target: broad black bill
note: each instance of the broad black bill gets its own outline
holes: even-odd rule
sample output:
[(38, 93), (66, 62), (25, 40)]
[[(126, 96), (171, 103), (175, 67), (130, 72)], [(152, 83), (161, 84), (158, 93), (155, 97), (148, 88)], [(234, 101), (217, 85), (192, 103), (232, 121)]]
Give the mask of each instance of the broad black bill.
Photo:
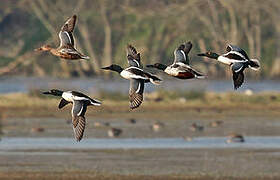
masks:
[(47, 92), (43, 92), (42, 94), (51, 94), (48, 90)]
[(206, 53), (200, 53), (198, 54), (196, 55), (198, 56), (206, 56)]

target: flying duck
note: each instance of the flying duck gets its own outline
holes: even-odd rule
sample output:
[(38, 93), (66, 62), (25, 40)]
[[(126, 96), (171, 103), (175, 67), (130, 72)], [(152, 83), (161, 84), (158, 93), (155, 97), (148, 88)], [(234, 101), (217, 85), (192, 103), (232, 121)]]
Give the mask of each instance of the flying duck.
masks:
[(101, 104), (102, 103), (97, 100), (95, 100), (79, 92), (73, 91), (68, 91), (64, 92), (60, 90), (54, 89), (51, 90), (46, 92), (43, 92), (43, 94), (49, 94), (62, 97), (58, 107), (60, 109), (67, 105), (67, 104), (72, 103), (72, 112), (71, 110), (72, 116), (72, 123), (74, 132), (75, 140), (80, 141), (83, 137), (84, 132), (86, 123), (85, 115), (87, 108), (87, 106), (100, 106)]
[(189, 42), (182, 44), (177, 48), (174, 51), (174, 63), (168, 66), (163, 64), (157, 63), (156, 63), (152, 65), (148, 65), (145, 67), (156, 68), (163, 71), (167, 74), (174, 77), (181, 79), (203, 78), (204, 78), (204, 75), (203, 75), (192, 68), (189, 63), (189, 59), (188, 54), (190, 51), (192, 47), (192, 44), (189, 40)]
[(83, 59), (89, 60), (89, 57), (82, 54), (74, 48), (74, 40), (73, 33), (72, 35), (76, 22), (77, 17), (78, 16), (74, 15), (72, 17), (68, 19), (62, 27), (59, 33), (60, 45), (58, 48), (52, 48), (51, 46), (47, 45), (45, 45), (37, 49), (34, 50), (37, 51), (48, 51), (54, 55), (64, 59), (74, 60)]
[(231, 45), (229, 44), (226, 49), (227, 52), (225, 54), (219, 55), (213, 52), (207, 51), (209, 52), (197, 54), (199, 55), (197, 56), (205, 56), (209, 58), (215, 59), (222, 63), (230, 66), (233, 74), (234, 90), (238, 89), (243, 84), (244, 80), (244, 75), (243, 71), (247, 68), (249, 68), (256, 71), (260, 69), (260, 64), (259, 60), (255, 59), (250, 59), (247, 54), (244, 50), (237, 46)]
[(119, 73), (121, 77), (130, 80), (130, 88), (129, 92), (130, 108), (134, 109), (140, 106), (143, 100), (144, 84), (150, 82), (157, 85), (160, 83), (161, 79), (154, 75), (144, 71), (142, 67), (142, 65), (140, 61), (140, 53), (138, 53), (134, 47), (128, 44), (127, 49), (127, 57), (128, 63), (130, 66), (128, 68), (124, 69), (120, 66), (115, 64), (111, 64), (113, 65), (106, 67), (104, 67), (101, 69), (115, 71)]

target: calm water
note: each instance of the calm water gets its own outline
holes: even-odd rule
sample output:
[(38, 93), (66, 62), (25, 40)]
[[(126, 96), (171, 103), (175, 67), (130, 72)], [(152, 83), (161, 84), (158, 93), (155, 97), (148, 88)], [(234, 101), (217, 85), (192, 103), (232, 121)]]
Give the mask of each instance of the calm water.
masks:
[[(15, 77), (2, 77), (0, 80), (0, 93), (6, 93), (23, 92), (25, 93), (32, 89), (39, 89), (43, 90), (53, 88), (57, 88), (67, 90), (81, 90), (84, 92), (89, 92), (93, 93), (102, 90), (110, 91), (127, 92), (128, 90), (129, 82), (120, 78), (108, 79), (95, 78), (89, 79), (61, 79), (49, 78)], [(164, 81), (160, 86), (156, 86), (147, 84), (145, 88), (145, 92), (150, 92), (156, 89), (160, 89), (161, 88), (169, 90), (202, 90), (218, 92), (233, 91), (232, 83), (232, 79), (224, 80), (180, 80), (168, 78), (163, 77)], [(269, 80), (255, 81), (246, 80), (242, 87), (238, 91), (243, 91), (247, 89), (250, 89), (256, 92), (269, 91), (275, 91), (280, 92), (280, 83), (276, 81)]]
[(45, 150), (54, 149), (187, 149), (200, 148), (204, 149), (211, 148), (217, 149), (226, 148), (251, 148), (255, 149), (276, 148), (280, 148), (280, 136), (262, 137), (258, 137), (252, 136), (250, 137), (246, 137), (245, 143), (232, 143), (228, 144), (225, 137), (199, 137), (195, 138), (191, 141), (186, 141), (182, 138), (165, 138), (143, 139), (99, 139), (87, 138), (78, 143), (73, 140), (75, 139), (67, 138), (3, 138), (0, 142), (0, 151), (4, 152), (10, 150), (18, 150), (47, 149)]

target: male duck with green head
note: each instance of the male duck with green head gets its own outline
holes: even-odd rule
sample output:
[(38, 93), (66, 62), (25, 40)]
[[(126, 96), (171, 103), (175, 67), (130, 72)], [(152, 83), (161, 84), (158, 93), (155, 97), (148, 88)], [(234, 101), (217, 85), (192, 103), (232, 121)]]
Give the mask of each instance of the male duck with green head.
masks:
[(212, 59), (216, 59), (218, 61), (222, 63), (230, 66), (233, 74), (234, 89), (240, 88), (244, 81), (244, 75), (243, 71), (247, 68), (249, 68), (256, 71), (260, 69), (260, 62), (256, 59), (250, 59), (247, 54), (244, 50), (237, 46), (232, 45), (228, 45), (226, 49), (227, 52), (225, 54), (219, 55), (216, 53), (209, 51), (205, 53), (201, 53), (197, 55), (200, 56), (205, 56)]

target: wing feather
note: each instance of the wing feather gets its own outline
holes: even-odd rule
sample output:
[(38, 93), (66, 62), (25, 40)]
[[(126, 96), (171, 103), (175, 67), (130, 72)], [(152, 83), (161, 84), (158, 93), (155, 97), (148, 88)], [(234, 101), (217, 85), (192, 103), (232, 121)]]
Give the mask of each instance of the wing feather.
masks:
[(244, 80), (244, 75), (243, 70), (244, 72), (245, 67), (244, 63), (235, 63), (231, 65), (232, 72), (233, 74), (233, 78), (234, 88), (235, 90), (239, 88), (243, 84)]
[(83, 138), (84, 130), (85, 130), (86, 120), (84, 116), (87, 109), (87, 105), (86, 101), (74, 101), (72, 109), (72, 122), (73, 126), (74, 134), (76, 140), (79, 141)]
[(143, 100), (144, 84), (144, 80), (140, 80), (132, 79), (131, 78), (130, 83), (129, 97), (130, 103), (130, 108), (133, 109), (134, 109), (140, 106)]
[(140, 53), (137, 52), (136, 48), (131, 45), (128, 45), (127, 48), (127, 59), (130, 66), (133, 66), (137, 67), (142, 68), (142, 65), (140, 59)]
[(69, 47), (69, 45), (74, 47), (74, 39), (73, 34), (72, 34), (75, 27), (77, 17), (78, 16), (74, 15), (66, 21), (62, 27), (59, 33), (60, 43), (60, 47), (63, 47), (68, 45)]
[(58, 108), (60, 109), (64, 107), (65, 106), (71, 102), (66, 101), (64, 98), (62, 98), (59, 104)]
[(189, 59), (188, 54), (190, 51), (192, 47), (192, 43), (190, 41), (180, 45), (179, 47), (175, 49), (174, 54), (174, 60), (173, 64), (180, 62), (185, 64), (189, 64)]

